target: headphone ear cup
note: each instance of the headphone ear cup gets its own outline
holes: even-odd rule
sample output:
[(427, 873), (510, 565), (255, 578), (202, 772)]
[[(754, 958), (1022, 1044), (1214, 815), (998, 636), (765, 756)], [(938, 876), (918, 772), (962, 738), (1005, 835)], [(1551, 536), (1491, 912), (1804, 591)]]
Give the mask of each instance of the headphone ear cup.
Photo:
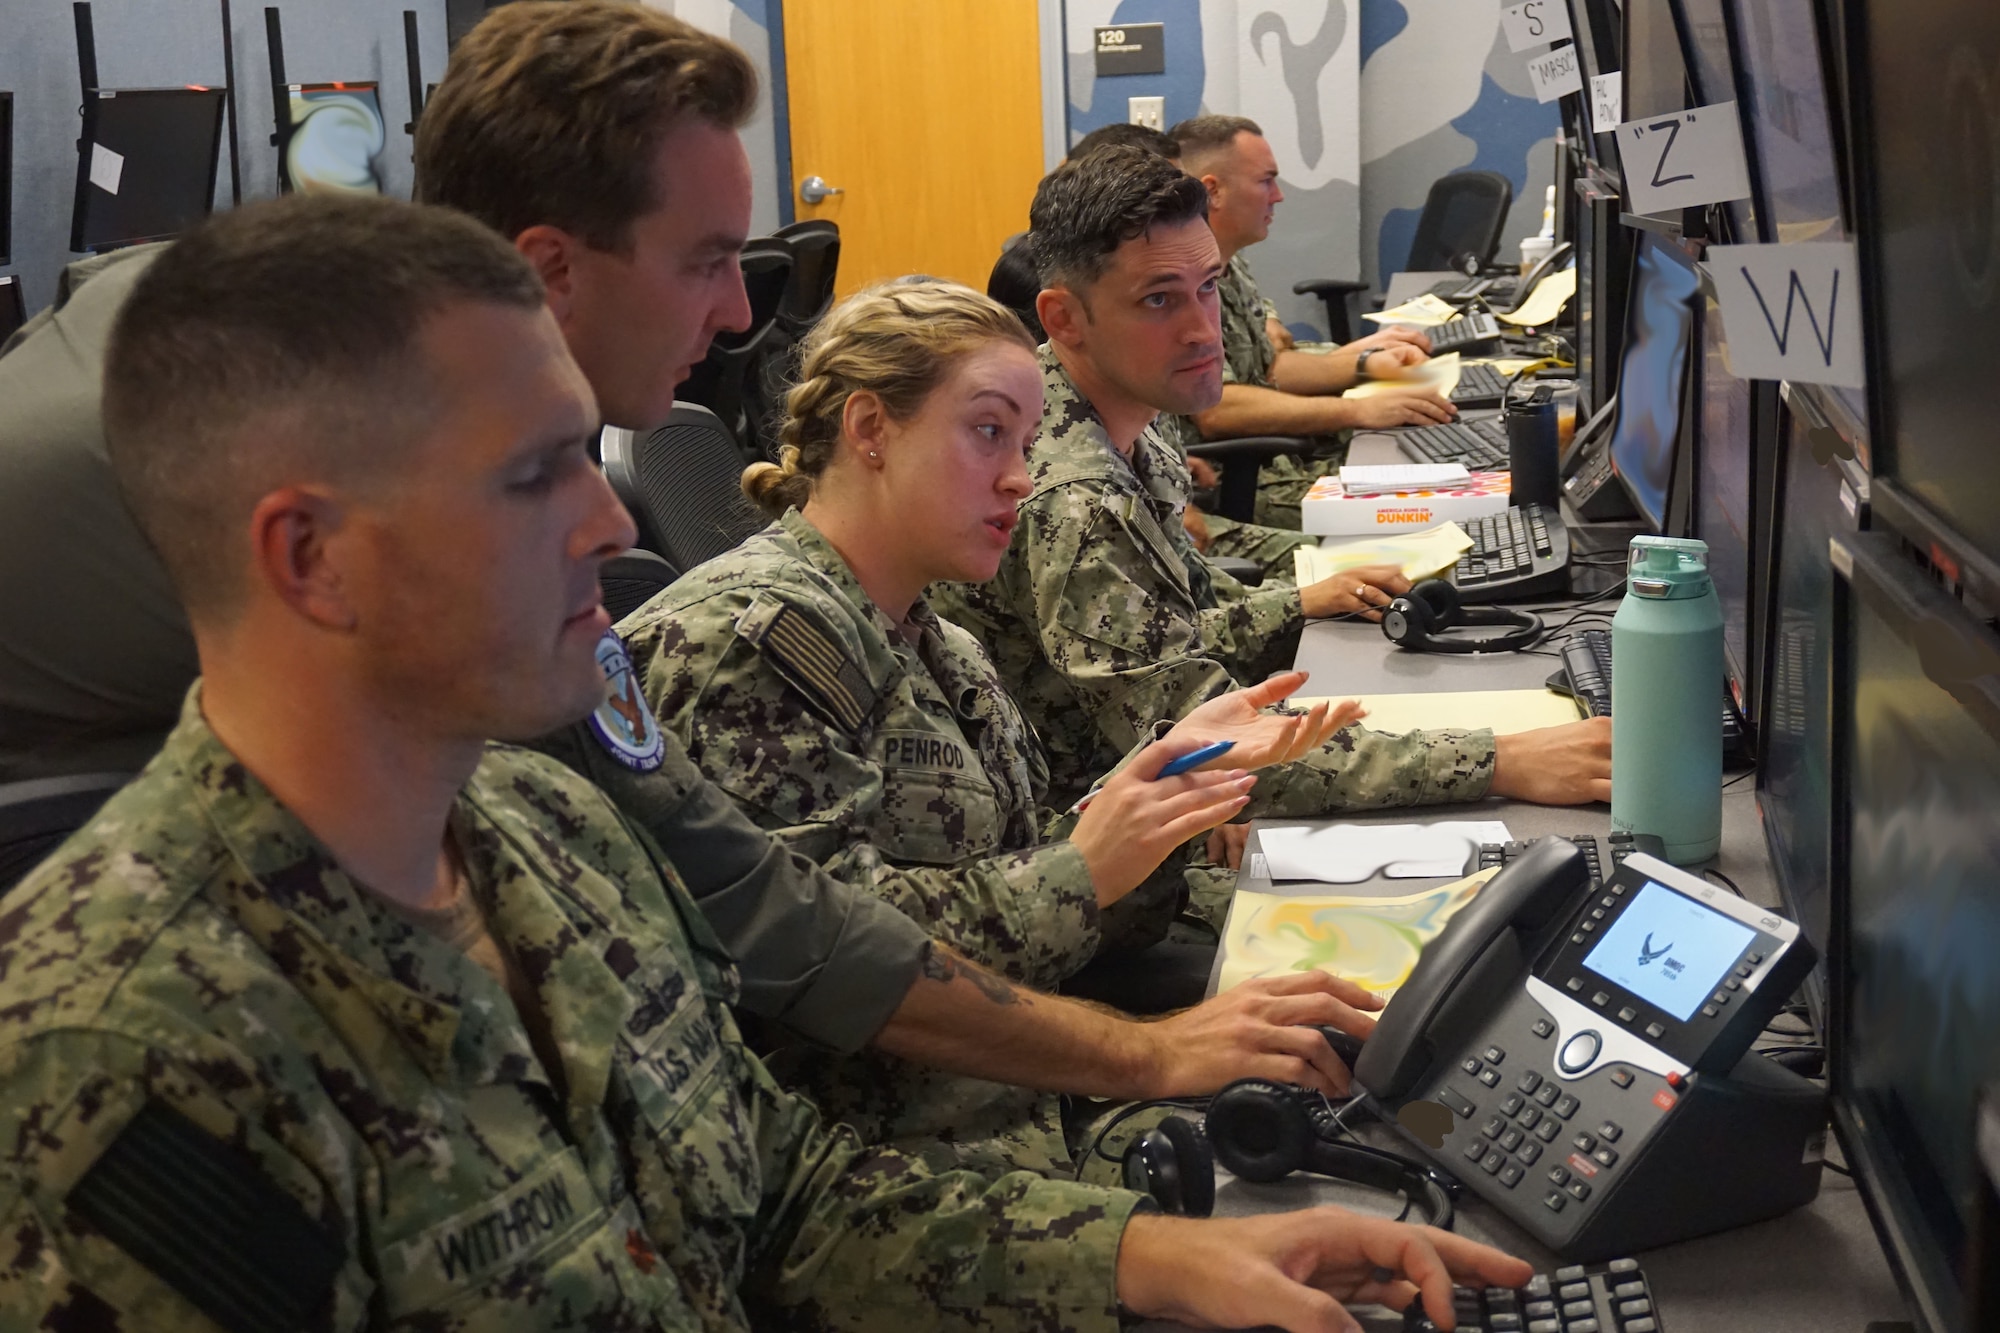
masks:
[(1462, 607), (1457, 587), (1445, 579), (1432, 578), (1423, 580), (1412, 587), (1408, 595), (1411, 599), (1423, 603), (1430, 615), (1429, 630), (1438, 631), (1450, 628), (1461, 621)]
[(1419, 650), (1430, 643), (1433, 624), (1431, 612), (1427, 604), (1408, 595), (1395, 597), (1384, 611), (1381, 624), (1384, 635), (1392, 642), (1402, 647)]
[(1172, 1147), (1179, 1169), (1182, 1210), (1189, 1217), (1207, 1217), (1213, 1214), (1216, 1189), (1213, 1153), (1203, 1133), (1187, 1120), (1177, 1116), (1168, 1116), (1155, 1129)]
[[(1165, 1214), (1180, 1215), (1185, 1211), (1179, 1162), (1171, 1139), (1158, 1128), (1148, 1130), (1129, 1143), (1122, 1159), (1123, 1184), (1128, 1189), (1151, 1196)], [(1212, 1207), (1213, 1183), (1211, 1178), (1209, 1189)]]
[(1259, 1183), (1275, 1181), (1303, 1167), (1312, 1130), (1292, 1088), (1260, 1080), (1248, 1079), (1232, 1083), (1215, 1096), (1206, 1114), (1206, 1129), (1214, 1160), (1239, 1178)]

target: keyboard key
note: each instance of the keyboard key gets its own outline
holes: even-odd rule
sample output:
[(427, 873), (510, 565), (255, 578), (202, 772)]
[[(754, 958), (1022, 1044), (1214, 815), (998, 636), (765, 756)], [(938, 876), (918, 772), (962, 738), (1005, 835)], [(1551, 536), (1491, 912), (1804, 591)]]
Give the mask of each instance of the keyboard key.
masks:
[(1566, 1333), (1599, 1333), (1599, 1325), (1597, 1320), (1593, 1318), (1584, 1318), (1570, 1322), (1566, 1328)]
[(1533, 1094), (1542, 1085), (1543, 1079), (1536, 1071), (1530, 1070), (1523, 1073), (1517, 1082), (1517, 1086), (1522, 1094)]
[(1600, 990), (1593, 994), (1590, 1002), (1594, 1007), (1603, 1008), (1608, 1005), (1610, 997), (1608, 992)]
[[(1566, 983), (1566, 989), (1572, 992), (1581, 992), (1583, 985), (1582, 978), (1573, 976)], [(1580, 937), (1573, 940), (1573, 942), (1581, 942)], [(1548, 1035), (1539, 1033), (1537, 1035)]]
[(1578, 1100), (1574, 1095), (1564, 1094), (1558, 1098), (1553, 1107), (1554, 1114), (1564, 1120), (1568, 1120), (1576, 1112), (1580, 1105)]
[[(1537, 1300), (1529, 1303), (1525, 1308), (1524, 1313), (1530, 1318), (1553, 1318), (1557, 1312), (1557, 1304), (1552, 1300)], [(1543, 1277), (1542, 1281), (1546, 1282), (1547, 1278)]]
[(1529, 1281), (1527, 1285), (1521, 1288), (1522, 1294), (1532, 1300), (1542, 1300), (1552, 1296), (1553, 1288), (1551, 1277), (1547, 1274), (1536, 1273)]
[[(1585, 1318), (1594, 1312), (1594, 1303), (1590, 1300), (1586, 1298), (1568, 1301), (1561, 1308), (1561, 1312), (1566, 1321)], [(1586, 1284), (1583, 1288), (1587, 1294), (1588, 1288)], [(1573, 1329), (1574, 1324), (1568, 1326)]]
[(1636, 1259), (1625, 1257), (1610, 1261), (1607, 1266), (1607, 1271), (1612, 1274), (1624, 1274), (1638, 1271), (1639, 1265)]
[(1516, 1151), (1516, 1155), (1524, 1164), (1531, 1165), (1538, 1159), (1542, 1151), (1541, 1144), (1531, 1139), (1523, 1142)]
[[(1526, 1333), (1563, 1333), (1559, 1320), (1552, 1318), (1534, 1319), (1527, 1324)], [(1552, 1208), (1559, 1211), (1562, 1204), (1561, 1195), (1553, 1195), (1550, 1201)]]
[[(1582, 1265), (1568, 1265), (1555, 1269), (1553, 1275), (1553, 1281), (1559, 1286), (1583, 1281), (1586, 1276), (1586, 1268)], [(1564, 1300), (1572, 1297), (1565, 1296)]]
[[(1646, 1293), (1645, 1283), (1638, 1281), (1627, 1281), (1616, 1285), (1611, 1288), (1611, 1294), (1614, 1299), (1623, 1300), (1645, 1297)], [(1645, 1313), (1642, 1311), (1634, 1313)]]
[(1718, 1016), (1719, 1012), (1718, 1008), (1712, 1004), (1704, 1004), (1701, 1010), (1702, 1016), (1713, 1017)]
[(1634, 1074), (1628, 1069), (1620, 1068), (1612, 1071), (1610, 1076), (1613, 1084), (1621, 1089), (1630, 1087), (1634, 1081)]
[(1623, 1333), (1657, 1333), (1658, 1324), (1652, 1317), (1644, 1317), (1625, 1324)]
[(1607, 1142), (1616, 1142), (1622, 1135), (1622, 1127), (1614, 1122), (1607, 1120), (1601, 1124), (1598, 1130), (1598, 1137)]

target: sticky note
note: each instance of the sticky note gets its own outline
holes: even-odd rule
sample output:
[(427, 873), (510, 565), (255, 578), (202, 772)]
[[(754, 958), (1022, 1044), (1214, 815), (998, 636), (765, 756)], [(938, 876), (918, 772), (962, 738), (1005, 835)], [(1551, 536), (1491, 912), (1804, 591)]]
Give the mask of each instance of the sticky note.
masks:
[(92, 184), (112, 195), (118, 194), (125, 160), (123, 155), (98, 142), (92, 145), (89, 173), (89, 179)]

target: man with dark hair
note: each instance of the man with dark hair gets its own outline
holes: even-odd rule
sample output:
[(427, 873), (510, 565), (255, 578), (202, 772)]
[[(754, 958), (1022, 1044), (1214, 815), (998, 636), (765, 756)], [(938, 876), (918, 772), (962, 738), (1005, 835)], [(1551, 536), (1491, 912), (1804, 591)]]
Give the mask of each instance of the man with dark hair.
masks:
[[(741, 51), (662, 12), (613, 0), (523, 0), (496, 10), (461, 42), (419, 134), (426, 193), (446, 204), (472, 206), (539, 270), (556, 323), (612, 422), (643, 429), (658, 421), (716, 330), (742, 328), (749, 315), (736, 253), (749, 229), (750, 176), (733, 128), (755, 95)], [(873, 894), (839, 882), (758, 828), (664, 736), (657, 746), (615, 743), (625, 722), (613, 715), (600, 726), (578, 723), (538, 742), (611, 794), (622, 810), (667, 849), (741, 973), (740, 1007), (842, 1052), (868, 1046), (950, 1071), (1071, 1094), (1125, 1098), (1203, 1094), (1246, 1075), (1339, 1089), (1346, 1071), (1307, 1024), (1359, 1024), (1332, 980), (1315, 973), (1253, 983), (1165, 1021), (1145, 1023), (1011, 985), (951, 948), (956, 921), (921, 925)], [(95, 766), (139, 768), (158, 748), (197, 672), (194, 640), (168, 573), (119, 501), (102, 443), (100, 384), (110, 326), (139, 277), (171, 247), (155, 246), (88, 263), (91, 282), (0, 362), (0, 465), (20, 488), (0, 493), (7, 509), (49, 507), (72, 524), (36, 522), (52, 543), (20, 550), (0, 523), (0, 667), (23, 663), (62, 682), (119, 674), (145, 684), (104, 690), (103, 722), (46, 722), (22, 747), (32, 758), (56, 760), (98, 731), (120, 739), (119, 758)], [(650, 153), (648, 170), (586, 205), (548, 196), (549, 220), (515, 212), (553, 156), (615, 156), (622, 146)], [(0, 685), (0, 746), (19, 736), (10, 683)], [(79, 607), (46, 606), (42, 585), (89, 594)], [(360, 288), (346, 314), (365, 322), (376, 318)], [(99, 645), (130, 654), (108, 665), (94, 660)], [(651, 742), (659, 728), (642, 714), (637, 741)]]
[(1122, 122), (1114, 122), (1087, 132), (1070, 149), (1068, 157), (1072, 159), (1081, 157), (1100, 148), (1116, 145), (1140, 148), (1171, 160), (1178, 160), (1180, 148), (1171, 136), (1148, 126)]
[[(1178, 522), (1187, 476), (1151, 424), (1156, 413), (1204, 411), (1223, 391), (1216, 287), (1224, 266), (1205, 219), (1208, 192), (1169, 163), (1135, 148), (1110, 148), (1066, 163), (1043, 180), (1030, 212), (1045, 284), (1037, 305), (1050, 340), (1043, 353), (1045, 413), (1029, 463), (1033, 486), (996, 579), (931, 590), (934, 607), (979, 637), (1050, 754), (1052, 800), (1069, 800), (1161, 718), (1177, 717), (1236, 683), (1287, 664), (1308, 617), (1375, 612), (1389, 600), (1375, 585), (1404, 586), (1393, 569), (1366, 571), (1302, 588), (1217, 595), (1224, 578), (1190, 546)], [(1600, 720), (1497, 738), (1490, 732), (1439, 731), (1390, 736), (1350, 727), (1305, 761), (1265, 772), (1251, 805), (1262, 814), (1319, 815), (1333, 809), (1469, 800), (1492, 794), (1561, 804), (1609, 798), (1609, 725)]]
[(1015, 1172), (992, 1182), (868, 1148), (775, 1084), (729, 1017), (736, 978), (668, 862), (593, 788), (557, 762), (488, 740), (531, 736), (589, 711), (602, 699), (597, 568), (632, 540), (632, 524), (586, 453), (598, 425), (590, 391), (518, 253), (480, 226), (448, 211), (366, 197), (293, 196), (220, 215), (160, 256), (120, 312), (108, 360), (105, 422), (116, 479), (189, 607), (203, 672), (157, 760), (14, 892), (0, 951), (0, 1231), (0, 1325), (91, 1330), (733, 1328), (796, 1322), (847, 1328), (1117, 1328), (1120, 1310), (1216, 1323), (1343, 1321), (1339, 1299), (1415, 1299), (1448, 1320), (1452, 1279), (1519, 1284), (1528, 1265), (1457, 1237), (1332, 1210), (1202, 1222), (1139, 1215), (1143, 1196)]
[(1213, 114), (1180, 122), (1168, 134), (1177, 141), (1184, 170), (1203, 182), (1210, 195), (1210, 225), (1226, 268), (1219, 287), (1225, 357), (1223, 398), (1213, 407), (1170, 423), (1183, 442), (1251, 435), (1307, 436), (1316, 441), (1304, 463), (1288, 455), (1267, 465), (1260, 475), (1257, 516), (1261, 523), (1297, 529), (1303, 493), (1319, 475), (1336, 468), (1345, 455), (1345, 442), (1327, 438), (1350, 429), (1371, 429), (1451, 420), (1455, 410), (1434, 392), (1412, 386), (1409, 391), (1351, 400), (1338, 396), (1365, 378), (1395, 379), (1428, 356), (1428, 343), (1418, 334), (1400, 329), (1385, 330), (1321, 355), (1294, 350), (1271, 305), (1258, 289), (1241, 251), (1267, 236), (1274, 208), (1283, 199), (1274, 155), (1254, 120)]

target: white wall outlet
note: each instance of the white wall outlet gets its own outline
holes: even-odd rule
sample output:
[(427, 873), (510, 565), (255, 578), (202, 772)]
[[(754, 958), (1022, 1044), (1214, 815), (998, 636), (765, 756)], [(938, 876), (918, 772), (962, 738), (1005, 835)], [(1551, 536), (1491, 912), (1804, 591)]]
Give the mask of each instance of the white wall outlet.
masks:
[(1128, 97), (1128, 119), (1130, 123), (1165, 132), (1164, 96), (1143, 97)]

